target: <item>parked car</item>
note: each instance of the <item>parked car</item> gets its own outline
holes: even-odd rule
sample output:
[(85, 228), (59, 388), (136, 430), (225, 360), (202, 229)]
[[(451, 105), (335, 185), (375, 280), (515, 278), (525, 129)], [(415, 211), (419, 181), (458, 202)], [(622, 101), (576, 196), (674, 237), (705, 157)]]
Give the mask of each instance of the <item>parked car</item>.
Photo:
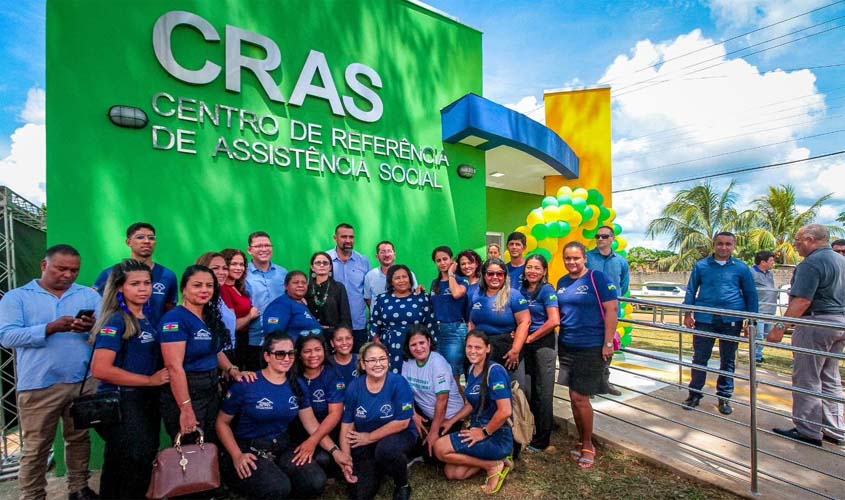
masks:
[[(637, 298), (677, 304), (683, 303), (686, 291), (684, 285), (668, 282), (647, 282), (642, 284), (640, 290), (631, 290), (632, 297)], [(647, 310), (652, 308), (644, 305), (636, 304), (635, 308), (641, 310)]]

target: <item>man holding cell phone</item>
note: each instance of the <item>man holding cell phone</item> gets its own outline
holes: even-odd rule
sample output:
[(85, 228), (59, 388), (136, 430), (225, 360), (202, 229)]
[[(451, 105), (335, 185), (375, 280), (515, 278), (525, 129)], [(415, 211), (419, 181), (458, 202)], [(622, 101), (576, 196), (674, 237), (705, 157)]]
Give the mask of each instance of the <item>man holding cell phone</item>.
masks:
[(62, 418), (68, 474), (67, 479), (69, 500), (81, 500), (99, 498), (88, 486), (90, 445), (87, 429), (76, 430), (68, 408), (80, 392), (80, 384), (86, 384), (82, 394), (92, 394), (97, 384), (91, 377), (86, 381), (91, 350), (87, 340), (94, 321), (94, 313), (99, 307), (100, 297), (93, 289), (75, 284), (82, 263), (78, 251), (70, 245), (55, 245), (47, 250), (41, 265), (42, 277), (9, 292), (0, 301), (0, 345), (16, 350), (18, 411), (23, 440), (23, 449), (20, 461), (19, 479), (20, 499), (45, 499), (46, 476), (49, 453), (55, 437), (58, 421)]

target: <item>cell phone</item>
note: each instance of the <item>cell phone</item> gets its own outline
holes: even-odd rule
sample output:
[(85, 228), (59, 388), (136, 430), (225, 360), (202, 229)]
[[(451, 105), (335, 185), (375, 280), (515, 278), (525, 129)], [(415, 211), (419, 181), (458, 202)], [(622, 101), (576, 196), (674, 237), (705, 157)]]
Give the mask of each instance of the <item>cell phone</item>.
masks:
[(93, 309), (83, 309), (79, 310), (75, 317), (75, 319), (81, 319), (83, 316), (92, 317), (94, 316), (95, 310)]

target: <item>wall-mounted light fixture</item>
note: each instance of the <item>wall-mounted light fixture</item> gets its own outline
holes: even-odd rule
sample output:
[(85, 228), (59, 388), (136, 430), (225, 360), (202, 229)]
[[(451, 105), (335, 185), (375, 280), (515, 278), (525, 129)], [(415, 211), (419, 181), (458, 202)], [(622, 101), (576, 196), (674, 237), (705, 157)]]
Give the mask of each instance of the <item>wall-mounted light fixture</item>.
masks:
[(491, 173), (490, 176), (496, 178), (505, 176), (505, 174), (501, 172), (495, 171)]
[(469, 165), (464, 164), (459, 166), (457, 172), (459, 177), (467, 179), (474, 177), (476, 170), (475, 168)]
[(108, 112), (108, 116), (111, 122), (116, 125), (122, 127), (136, 129), (142, 129), (147, 125), (148, 121), (147, 114), (139, 108), (135, 107), (120, 105), (115, 105), (110, 108)]

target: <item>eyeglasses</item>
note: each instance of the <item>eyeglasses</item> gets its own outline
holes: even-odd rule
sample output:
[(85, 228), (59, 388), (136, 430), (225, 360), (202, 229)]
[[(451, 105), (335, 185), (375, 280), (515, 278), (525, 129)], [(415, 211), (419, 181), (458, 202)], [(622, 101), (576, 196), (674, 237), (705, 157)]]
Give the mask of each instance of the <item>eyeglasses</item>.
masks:
[(381, 357), (379, 358), (373, 358), (365, 359), (364, 362), (368, 364), (385, 364), (389, 361), (387, 357)]
[(253, 245), (249, 246), (252, 248), (261, 249), (269, 249), (273, 248), (273, 245), (271, 244), (258, 244), (257, 245)]
[(296, 350), (284, 351), (274, 351), (267, 353), (277, 360), (283, 360), (286, 358), (295, 358)]
[(486, 271), (485, 274), (486, 277), (504, 277), (506, 273), (503, 271)]
[(595, 237), (595, 239), (608, 239), (613, 237), (613, 235), (607, 234), (597, 234)]
[(156, 241), (156, 235), (137, 234), (132, 237), (132, 239), (140, 241), (148, 240), (151, 241)]
[(331, 264), (330, 262), (326, 261), (316, 261), (312, 263), (314, 264), (312, 265), (321, 266), (327, 266)]
[(378, 250), (378, 255), (390, 255), (395, 253), (395, 251), (393, 250), (380, 250), (379, 252)]

